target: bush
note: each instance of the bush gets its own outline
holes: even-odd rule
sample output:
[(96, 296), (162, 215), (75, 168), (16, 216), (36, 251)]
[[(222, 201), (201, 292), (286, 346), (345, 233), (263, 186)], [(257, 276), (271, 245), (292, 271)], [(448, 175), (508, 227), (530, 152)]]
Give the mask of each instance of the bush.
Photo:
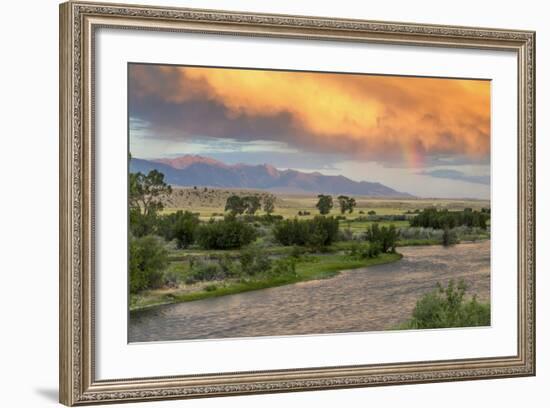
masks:
[(145, 236), (138, 238), (131, 238), (129, 245), (129, 263), (130, 285), (130, 292), (134, 294), (140, 291), (160, 287), (163, 283), (163, 272), (168, 265), (168, 254), (166, 250), (159, 241), (159, 239), (153, 236)]
[(274, 238), (281, 244), (287, 246), (295, 245), (304, 246), (310, 246), (316, 248), (327, 246), (332, 244), (338, 238), (339, 225), (337, 220), (333, 217), (316, 216), (311, 220), (285, 220), (276, 224), (273, 230)]
[(224, 277), (223, 271), (219, 264), (214, 262), (196, 261), (192, 262), (190, 271), (186, 279), (186, 283), (190, 284), (201, 281), (211, 281), (223, 279)]
[(346, 229), (339, 230), (338, 236), (338, 240), (341, 241), (349, 241), (353, 240), (353, 233), (351, 229), (350, 228), (346, 228)]
[(361, 252), (361, 256), (364, 258), (375, 258), (379, 256), (382, 251), (382, 247), (381, 247), (380, 243), (376, 242), (371, 242), (373, 243), (369, 243), (367, 247)]
[(298, 258), (302, 257), (305, 253), (305, 251), (303, 247), (297, 246), (296, 245), (292, 247), (290, 254), (290, 256), (297, 259)]
[(384, 226), (380, 228), (378, 224), (375, 223), (370, 225), (367, 229), (366, 234), (366, 239), (372, 244), (377, 244), (381, 248), (381, 252), (385, 253), (388, 252), (395, 252), (396, 243), (399, 235), (399, 231), (398, 231), (393, 224), (388, 227)]
[(218, 263), (221, 269), (221, 271), (224, 277), (235, 277), (241, 275), (241, 270), (240, 265), (229, 256), (228, 255), (224, 255), (218, 259)]
[(348, 253), (349, 256), (354, 257), (355, 257), (360, 253), (361, 249), (359, 242), (355, 241), (353, 241), (350, 246)]
[(174, 213), (160, 217), (159, 228), (159, 233), (168, 241), (176, 240), (176, 245), (178, 249), (183, 249), (194, 243), (195, 239), (195, 234), (199, 221), (198, 215), (192, 213), (188, 211), (184, 212), (180, 210)]
[(442, 239), (442, 245), (445, 246), (449, 246), (458, 243), (458, 238), (456, 232), (453, 230), (451, 230), (447, 227), (444, 228)]
[(266, 214), (262, 215), (253, 215), (245, 214), (236, 216), (236, 219), (249, 223), (256, 223), (258, 222), (262, 224), (269, 225), (274, 223), (274, 222), (282, 220), (284, 217), (281, 215)]
[(401, 228), (399, 231), (399, 238), (407, 240), (415, 239), (424, 240), (442, 240), (443, 232), (442, 230), (438, 230), (428, 227), (429, 228), (417, 227), (412, 227), (408, 228)]
[(278, 223), (274, 226), (273, 231), (274, 238), (281, 244), (285, 246), (298, 245), (306, 245), (309, 231), (309, 221), (299, 221), (295, 219), (293, 220), (285, 220)]
[(271, 260), (267, 257), (265, 253), (256, 249), (248, 248), (240, 252), (241, 253), (239, 258), (241, 266), (241, 270), (243, 274), (249, 276), (253, 276), (262, 273), (268, 272), (271, 267)]
[(273, 276), (280, 276), (289, 277), (287, 276), (293, 277), (297, 276), (296, 269), (296, 263), (295, 259), (291, 258), (285, 258), (281, 259), (275, 260), (272, 266), (270, 273)]
[(196, 241), (198, 245), (205, 249), (231, 249), (240, 248), (252, 242), (256, 237), (256, 232), (253, 227), (232, 217), (228, 217), (221, 221), (211, 221), (205, 224), (199, 225), (196, 232)]
[(138, 238), (142, 237), (156, 233), (158, 221), (158, 217), (155, 211), (143, 215), (139, 208), (131, 208), (129, 212), (129, 228), (130, 232), (133, 236)]
[(465, 300), (465, 293), (468, 287), (462, 279), (456, 286), (454, 279), (450, 280), (446, 289), (439, 283), (436, 290), (423, 296), (417, 303), (413, 313), (412, 319), (404, 325), (404, 328), (424, 329), (431, 328), (467, 327), (484, 326), (490, 325), (490, 305), (487, 303), (479, 303), (475, 295), (468, 301)]
[(471, 208), (467, 208), (462, 211), (450, 211), (446, 209), (439, 210), (435, 208), (427, 208), (410, 220), (410, 225), (413, 227), (430, 227), (438, 229), (450, 228), (451, 229), (459, 226), (478, 227), (483, 229), (487, 229), (487, 222), (490, 218), (490, 213), (486, 210), (481, 212), (472, 210)]

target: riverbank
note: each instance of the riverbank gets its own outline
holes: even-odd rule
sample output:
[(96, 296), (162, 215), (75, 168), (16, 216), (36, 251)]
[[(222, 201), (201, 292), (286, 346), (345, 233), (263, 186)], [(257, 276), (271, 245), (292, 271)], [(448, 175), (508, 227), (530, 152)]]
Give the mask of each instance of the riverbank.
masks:
[(132, 313), (129, 320), (129, 342), (136, 342), (294, 335), (365, 332), (390, 330), (409, 320), (418, 300), (435, 289), (438, 283), (445, 285), (453, 278), (456, 283), (463, 278), (468, 287), (466, 298), (476, 295), (478, 301), (484, 303), (490, 302), (491, 273), (490, 266), (491, 245), (489, 241), (466, 243), (445, 247), (441, 245), (404, 247), (397, 250), (404, 255), (399, 262), (346, 270), (329, 279), (320, 279), (231, 295), (151, 308)]
[(181, 285), (177, 287), (160, 289), (147, 291), (140, 294), (131, 296), (130, 311), (137, 311), (157, 306), (185, 302), (234, 294), (306, 281), (331, 278), (337, 275), (342, 271), (395, 262), (401, 259), (402, 255), (398, 253), (389, 253), (381, 254), (377, 257), (363, 259), (339, 253), (310, 255), (296, 260), (296, 275), (270, 276), (234, 281), (219, 281), (190, 285)]

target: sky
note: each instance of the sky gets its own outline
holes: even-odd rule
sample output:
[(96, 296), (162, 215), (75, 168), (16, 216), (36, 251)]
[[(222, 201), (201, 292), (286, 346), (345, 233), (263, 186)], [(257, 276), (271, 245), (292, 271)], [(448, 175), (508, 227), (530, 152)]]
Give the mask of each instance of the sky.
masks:
[(394, 189), (421, 197), (489, 199), (490, 195), (490, 81), (482, 80), (353, 74), (136, 64), (129, 64), (129, 116), (130, 150), (133, 157), (152, 159), (194, 154), (214, 158), (230, 164), (270, 164), (278, 168), (345, 176), (356, 181), (380, 182)]

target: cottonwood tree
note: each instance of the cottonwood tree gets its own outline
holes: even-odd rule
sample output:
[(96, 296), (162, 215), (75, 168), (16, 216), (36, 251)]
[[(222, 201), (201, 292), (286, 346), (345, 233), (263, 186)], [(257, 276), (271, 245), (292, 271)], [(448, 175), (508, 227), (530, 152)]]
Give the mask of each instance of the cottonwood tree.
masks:
[(245, 212), (249, 215), (254, 215), (261, 207), (261, 203), (259, 197), (255, 196), (246, 196), (241, 200), (243, 200), (245, 209)]
[(275, 206), (275, 197), (270, 194), (263, 197), (263, 210), (269, 215), (274, 212)]
[(164, 180), (164, 174), (156, 170), (152, 170), (146, 175), (140, 172), (136, 173), (130, 173), (129, 184), (129, 204), (132, 209), (138, 209), (144, 215), (149, 215), (154, 214), (163, 209), (162, 197), (172, 194), (172, 188)]
[(227, 198), (225, 207), (225, 211), (230, 211), (231, 215), (235, 215), (242, 214), (245, 210), (246, 209), (245, 204), (242, 199), (242, 198), (236, 195), (232, 195)]
[(325, 195), (321, 194), (319, 195), (318, 196), (318, 202), (316, 205), (321, 215), (325, 215), (328, 214), (333, 207), (333, 200), (331, 195)]
[(343, 214), (347, 211), (351, 214), (356, 205), (356, 200), (347, 196), (343, 195), (341, 195), (337, 197), (337, 198), (340, 208), (341, 214)]

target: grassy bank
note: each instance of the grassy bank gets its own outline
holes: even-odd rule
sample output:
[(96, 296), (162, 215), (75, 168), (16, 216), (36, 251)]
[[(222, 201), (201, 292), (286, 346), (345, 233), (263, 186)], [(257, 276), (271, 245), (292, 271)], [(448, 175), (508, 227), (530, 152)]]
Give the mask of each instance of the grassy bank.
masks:
[(341, 254), (333, 254), (308, 256), (296, 263), (296, 275), (276, 276), (252, 278), (247, 280), (233, 281), (218, 281), (190, 288), (183, 285), (175, 288), (152, 290), (131, 296), (130, 310), (133, 311), (159, 305), (190, 301), (239, 293), (311, 280), (331, 278), (344, 270), (354, 269), (393, 262), (400, 260), (403, 255), (387, 253), (371, 259), (360, 259)]

